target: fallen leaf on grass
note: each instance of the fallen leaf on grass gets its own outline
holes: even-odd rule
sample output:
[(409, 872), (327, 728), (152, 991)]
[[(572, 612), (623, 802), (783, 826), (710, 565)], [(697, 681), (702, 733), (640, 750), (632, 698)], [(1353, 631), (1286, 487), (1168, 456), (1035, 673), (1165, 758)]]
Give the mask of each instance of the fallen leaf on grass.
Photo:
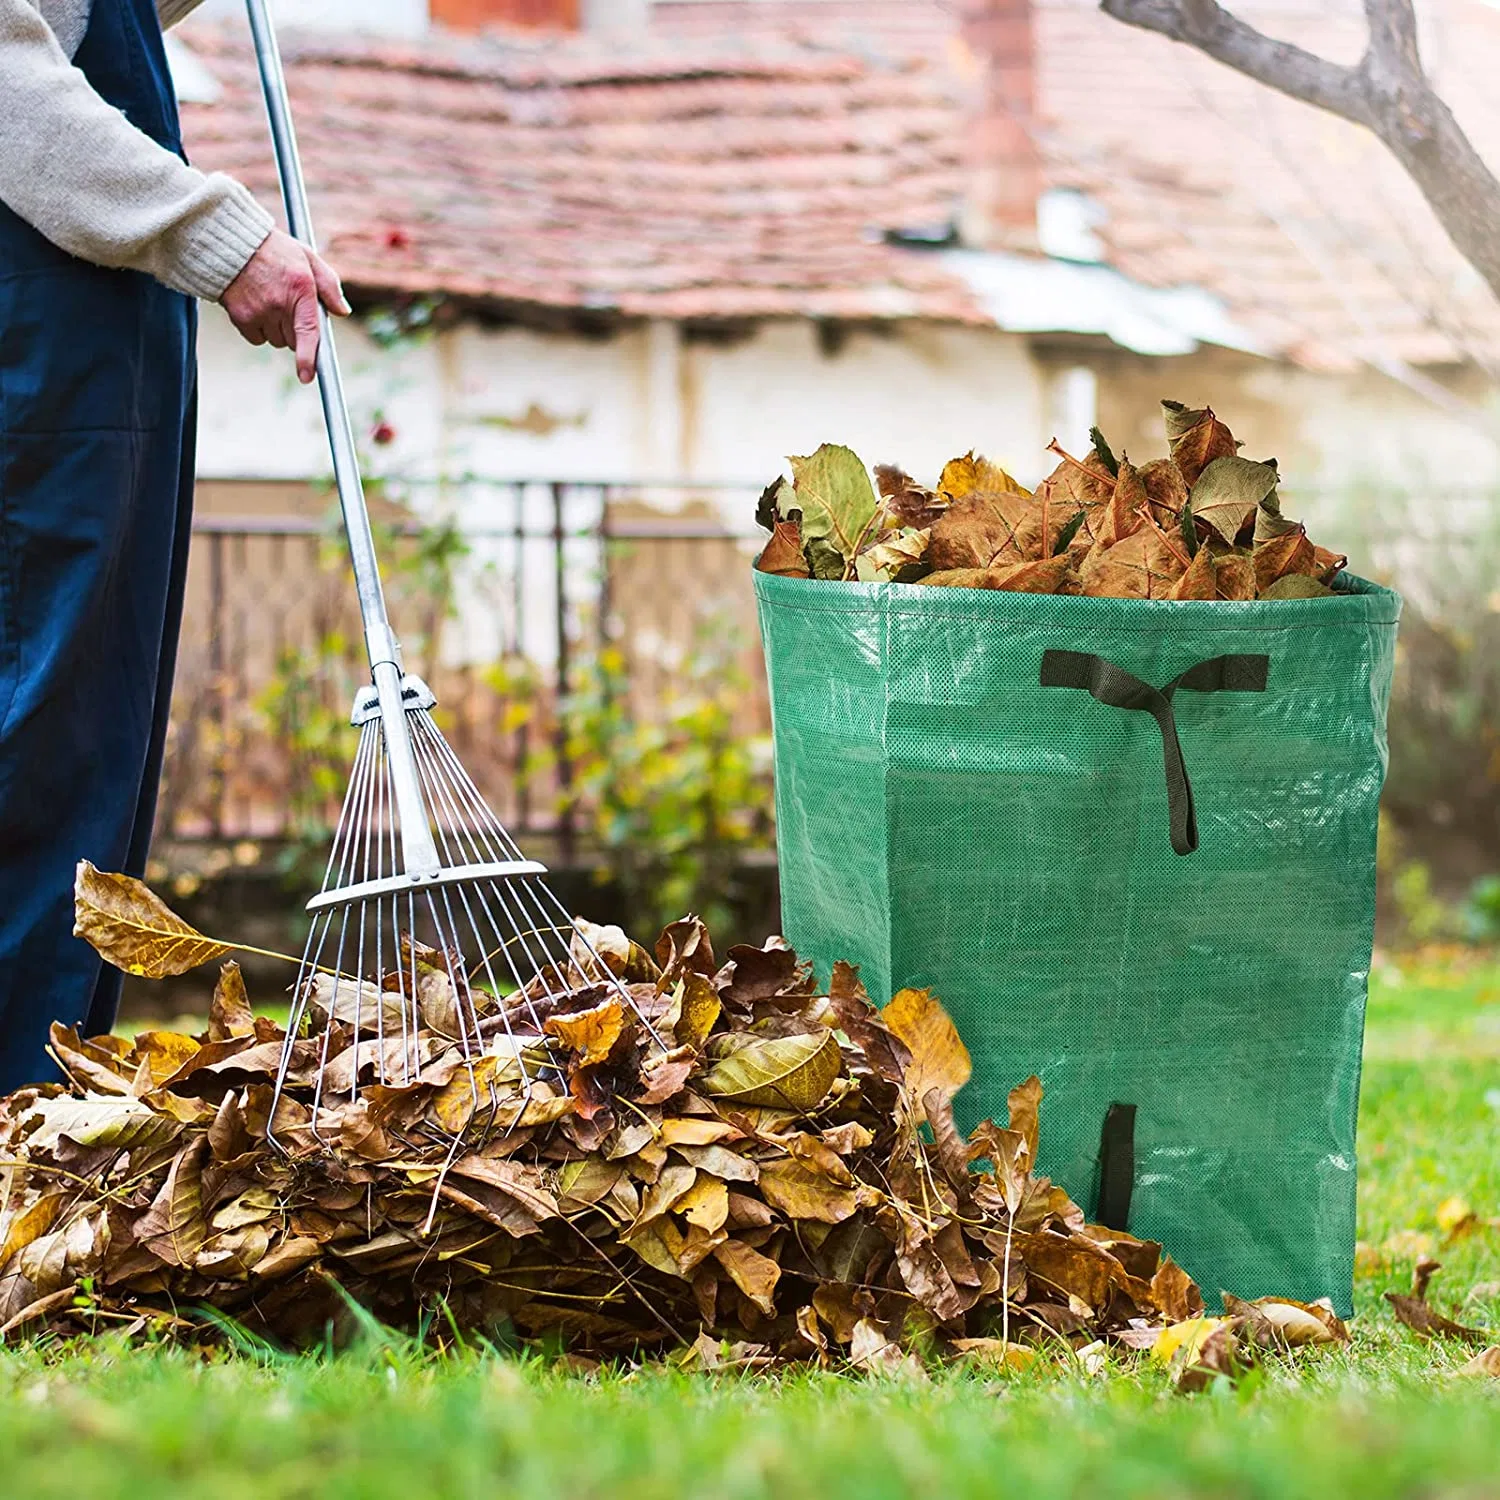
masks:
[(1482, 1351), (1452, 1373), (1455, 1377), (1485, 1377), (1500, 1379), (1500, 1346), (1492, 1346)]
[(1493, 1337), (1490, 1333), (1457, 1323), (1431, 1306), (1427, 1299), (1427, 1288), (1432, 1278), (1440, 1268), (1440, 1263), (1424, 1258), (1414, 1269), (1412, 1291), (1407, 1294), (1386, 1292), (1385, 1298), (1391, 1305), (1398, 1320), (1420, 1338), (1426, 1339), (1436, 1336), (1453, 1338), (1474, 1345), (1487, 1345)]

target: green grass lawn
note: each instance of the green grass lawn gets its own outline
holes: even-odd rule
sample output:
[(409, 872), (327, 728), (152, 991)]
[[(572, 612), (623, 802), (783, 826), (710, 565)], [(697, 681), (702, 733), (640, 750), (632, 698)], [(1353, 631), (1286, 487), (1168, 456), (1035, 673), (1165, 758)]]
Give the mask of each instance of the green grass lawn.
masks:
[(1500, 1217), (1500, 965), (1455, 956), (1381, 967), (1373, 989), (1361, 1128), (1361, 1251), (1354, 1341), (1350, 1349), (1277, 1367), (1240, 1388), (1181, 1398), (1149, 1367), (1096, 1378), (1063, 1368), (992, 1379), (949, 1373), (930, 1385), (808, 1376), (774, 1382), (651, 1373), (584, 1377), (476, 1353), (437, 1361), (379, 1341), (332, 1361), (198, 1357), (110, 1345), (0, 1352), (0, 1496), (245, 1500), (300, 1496), (454, 1500), (483, 1496), (803, 1498), (1114, 1496), (1500, 1497), (1500, 1382), (1451, 1378), (1468, 1350), (1416, 1343), (1391, 1317), (1379, 1294), (1407, 1284), (1415, 1255), (1432, 1251), (1445, 1265), (1433, 1292), (1471, 1323), (1500, 1329), (1500, 1230), (1484, 1229), (1445, 1244), (1443, 1205), (1462, 1198), (1482, 1217)]

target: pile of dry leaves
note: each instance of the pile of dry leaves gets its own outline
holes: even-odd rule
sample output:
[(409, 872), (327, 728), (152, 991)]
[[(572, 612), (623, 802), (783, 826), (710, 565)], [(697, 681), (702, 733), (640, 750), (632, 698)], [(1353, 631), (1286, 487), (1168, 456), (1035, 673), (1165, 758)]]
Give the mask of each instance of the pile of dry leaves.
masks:
[(1040, 593), (1182, 600), (1288, 599), (1322, 596), (1347, 560), (1311, 543), (1302, 524), (1281, 516), (1276, 461), (1255, 462), (1238, 456), (1238, 443), (1211, 409), (1190, 409), (1166, 400), (1163, 409), (1170, 453), (1137, 467), (1122, 453), (1118, 460), (1096, 427), (1090, 452), (1080, 461), (1051, 444), (1062, 461), (1032, 494), (1000, 467), (972, 453), (948, 462), (933, 490), (893, 466), (876, 467), (878, 497), (861, 460), (848, 448), (826, 444), (810, 457), (791, 458), (794, 479), (776, 479), (762, 495), (756, 517), (772, 534), (756, 565), (764, 572), (806, 578), (960, 586)]
[[(929, 992), (906, 989), (877, 1010), (850, 965), (836, 965), (828, 991), (779, 939), (716, 959), (704, 926), (691, 916), (668, 927), (650, 955), (615, 928), (587, 929), (657, 1038), (606, 988), (586, 985), (539, 1015), (518, 996), (506, 1002), (523, 1048), (497, 1042), (471, 1065), (441, 1030), (423, 1032), (424, 1071), (409, 1087), (368, 1082), (370, 1052), (347, 1026), (329, 1063), (353, 1088), (312, 1113), (318, 1043), (298, 1043), (276, 1132), (289, 1157), (266, 1140), (282, 1032), (251, 1010), (237, 964), (223, 965), (204, 1035), (163, 1032), (88, 1040), (56, 1027), (52, 1047), (71, 1084), (28, 1088), (0, 1102), (0, 1332), (148, 1326), (189, 1331), (202, 1304), (293, 1345), (321, 1335), (354, 1298), (390, 1324), (410, 1327), (437, 1307), (450, 1327), (507, 1329), (589, 1356), (661, 1351), (704, 1365), (797, 1362), (920, 1369), (920, 1359), (951, 1356), (1023, 1365), (1037, 1353), (1193, 1345), (1178, 1360), (1184, 1371), (1242, 1360), (1256, 1347), (1342, 1340), (1345, 1330), (1328, 1308), (1279, 1302), (1231, 1306), (1229, 1320), (1205, 1320), (1198, 1288), (1155, 1244), (1092, 1225), (1063, 1189), (1036, 1175), (1040, 1086), (1034, 1077), (1011, 1092), (1009, 1122), (958, 1135), (950, 1102), (971, 1068), (953, 1024)], [(79, 924), (103, 952), (153, 974), (223, 954), (136, 883), (82, 870)]]

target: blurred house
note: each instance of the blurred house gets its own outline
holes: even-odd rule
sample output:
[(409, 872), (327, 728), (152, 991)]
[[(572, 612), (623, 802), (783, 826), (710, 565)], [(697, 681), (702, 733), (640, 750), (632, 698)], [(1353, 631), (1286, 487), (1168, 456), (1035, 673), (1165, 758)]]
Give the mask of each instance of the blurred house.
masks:
[[(746, 530), (749, 497), (789, 455), (835, 440), (929, 478), (951, 454), (976, 446), (1030, 481), (1050, 469), (1049, 439), (1080, 449), (1093, 422), (1138, 459), (1160, 451), (1158, 399), (1214, 403), (1256, 455), (1275, 454), (1312, 514), (1371, 485), (1417, 491), (1457, 475), (1478, 494), (1500, 479), (1494, 377), (1500, 353), (1500, 310), (1383, 147), (1355, 128), (1274, 94), (1188, 51), (1105, 18), (1089, 0), (330, 0), (286, 2), (289, 77), (322, 241), (368, 320), (341, 336), (373, 462), (417, 513), (453, 515), (475, 543), (475, 564), (448, 655), (481, 663), (510, 648), (550, 661), (567, 648), (562, 592), (597, 589), (600, 555), (563, 538), (613, 522), (634, 545), (609, 552), (607, 605), (667, 660), (686, 596), (744, 601), (743, 548), (714, 534)], [(253, 579), (242, 631), (272, 608), (289, 639), (309, 607), (305, 547), (268, 551), (279, 518), (319, 513), (327, 462), (316, 398), (289, 382), (284, 358), (242, 345), (221, 316), (207, 315), (203, 335), (202, 511), (219, 533), (219, 631), (228, 579)], [(174, 47), (192, 156), (276, 196), (252, 59), (234, 0), (212, 0)], [(1482, 151), (1500, 145), (1500, 13), (1476, 0), (1434, 0), (1423, 13), (1430, 70)], [(1348, 62), (1360, 54), (1364, 24), (1355, 0), (1254, 0), (1237, 8), (1271, 31)], [(670, 567), (652, 541), (701, 542)]]

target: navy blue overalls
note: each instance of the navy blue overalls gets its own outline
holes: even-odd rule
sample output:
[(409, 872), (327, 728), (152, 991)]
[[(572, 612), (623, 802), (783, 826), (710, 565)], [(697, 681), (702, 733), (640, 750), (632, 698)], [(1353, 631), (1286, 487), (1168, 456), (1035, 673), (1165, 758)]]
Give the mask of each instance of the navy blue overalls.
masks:
[[(151, 833), (179, 624), (190, 526), (196, 406), (195, 304), (141, 273), (97, 268), (62, 252), (0, 203), (0, 1093), (56, 1074), (44, 1052), (54, 1019), (98, 1034), (113, 1025), (122, 978), (71, 932), (73, 867), (84, 856), (105, 869), (142, 873)], [(154, 0), (97, 0), (76, 63), (98, 93), (159, 144), (181, 153), (176, 102)]]

